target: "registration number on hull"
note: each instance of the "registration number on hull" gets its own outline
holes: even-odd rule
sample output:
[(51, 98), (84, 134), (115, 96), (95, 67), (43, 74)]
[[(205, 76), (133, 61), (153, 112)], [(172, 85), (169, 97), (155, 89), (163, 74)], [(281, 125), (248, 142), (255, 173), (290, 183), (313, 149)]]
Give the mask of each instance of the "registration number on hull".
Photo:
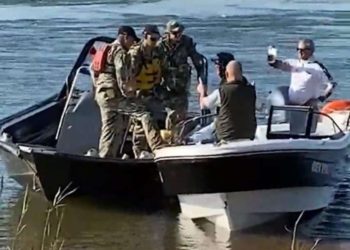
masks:
[(329, 167), (327, 163), (320, 162), (316, 161), (313, 161), (311, 167), (311, 171), (316, 173), (325, 174), (329, 174)]

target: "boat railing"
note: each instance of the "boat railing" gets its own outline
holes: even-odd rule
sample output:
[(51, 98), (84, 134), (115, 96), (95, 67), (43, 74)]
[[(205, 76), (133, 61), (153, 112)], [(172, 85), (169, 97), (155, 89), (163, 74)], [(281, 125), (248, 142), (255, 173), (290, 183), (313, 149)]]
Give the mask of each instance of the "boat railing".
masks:
[[(271, 105), (268, 116), (266, 138), (269, 139), (284, 139), (291, 138), (295, 139), (298, 138), (319, 139), (328, 138), (333, 139), (341, 137), (345, 134), (343, 130), (334, 119), (330, 115), (319, 111), (310, 106), (295, 106), (291, 105), (275, 106)], [(321, 118), (324, 119), (324, 118), (328, 119), (333, 127), (335, 133), (329, 134), (321, 134), (316, 131), (319, 126), (322, 125)], [(284, 111), (287, 116), (289, 111), (289, 118), (286, 123), (277, 125), (273, 123), (274, 115), (275, 111)], [(272, 131), (274, 126), (278, 127), (278, 130)], [(349, 122), (349, 117), (346, 121)]]
[(69, 90), (67, 98), (65, 104), (59, 123), (55, 138), (57, 140), (59, 136), (61, 130), (65, 115), (71, 102), (73, 95), (74, 97), (74, 92), (76, 91), (76, 87), (80, 74), (87, 75), (91, 77), (91, 78), (93, 82), (93, 76), (90, 67), (90, 65), (84, 64), (83, 65), (79, 67), (76, 71), (76, 73), (71, 86)]
[[(178, 138), (183, 139), (188, 133), (192, 131), (194, 127), (196, 127), (201, 124), (204, 118), (206, 121), (206, 123), (212, 118), (218, 115), (215, 113), (213, 114), (209, 114), (196, 116), (192, 118), (190, 118), (186, 120), (180, 124), (181, 128), (179, 134), (178, 133)], [(187, 128), (190, 127), (190, 129)]]
[(63, 123), (64, 117), (70, 104), (75, 92), (77, 83), (78, 81), (78, 77), (80, 74), (87, 75), (91, 76), (92, 83), (89, 87), (93, 86), (94, 76), (93, 78), (93, 73), (90, 67), (91, 62), (93, 54), (91, 53), (94, 48), (96, 51), (96, 44), (98, 47), (98, 43), (109, 43), (114, 42), (115, 38), (100, 36), (91, 39), (85, 44), (78, 57), (75, 63), (67, 77), (64, 85), (62, 89), (60, 94), (58, 95), (58, 99), (66, 97), (66, 101), (60, 120), (56, 134), (55, 139), (58, 139), (59, 134)]
[(87, 59), (91, 53), (91, 48), (93, 48), (95, 44), (100, 42), (105, 43), (110, 43), (112, 42), (116, 39), (114, 38), (102, 36), (100, 36), (91, 39), (87, 41), (76, 60), (70, 72), (66, 78), (64, 85), (59, 95), (58, 94), (58, 99), (60, 99), (67, 95), (68, 95), (69, 92), (71, 88), (76, 75), (78, 72), (79, 68), (85, 64), (86, 64)]

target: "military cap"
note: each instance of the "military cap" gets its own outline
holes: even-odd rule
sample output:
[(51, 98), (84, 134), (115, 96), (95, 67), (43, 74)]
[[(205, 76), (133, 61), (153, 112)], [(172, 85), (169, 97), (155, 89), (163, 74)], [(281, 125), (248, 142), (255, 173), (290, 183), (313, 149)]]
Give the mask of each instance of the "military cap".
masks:
[(157, 34), (161, 35), (160, 34), (158, 27), (155, 25), (146, 25), (144, 28), (143, 33), (146, 34)]
[(211, 57), (211, 61), (215, 63), (216, 64), (220, 64), (225, 67), (226, 67), (226, 66), (231, 60), (235, 60), (234, 55), (230, 53), (226, 52), (219, 52), (216, 56), (218, 57), (212, 58)]

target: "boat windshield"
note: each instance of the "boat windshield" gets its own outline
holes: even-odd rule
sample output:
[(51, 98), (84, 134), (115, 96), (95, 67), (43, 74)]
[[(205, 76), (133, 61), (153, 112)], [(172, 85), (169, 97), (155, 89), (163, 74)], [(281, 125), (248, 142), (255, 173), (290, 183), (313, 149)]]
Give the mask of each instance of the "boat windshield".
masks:
[(296, 138), (308, 138), (313, 139), (332, 138), (338, 138), (344, 135), (344, 131), (349, 130), (349, 119), (350, 111), (340, 111), (327, 114), (315, 110), (311, 107), (291, 106), (271, 106), (268, 118), (268, 121), (266, 137), (269, 139)]

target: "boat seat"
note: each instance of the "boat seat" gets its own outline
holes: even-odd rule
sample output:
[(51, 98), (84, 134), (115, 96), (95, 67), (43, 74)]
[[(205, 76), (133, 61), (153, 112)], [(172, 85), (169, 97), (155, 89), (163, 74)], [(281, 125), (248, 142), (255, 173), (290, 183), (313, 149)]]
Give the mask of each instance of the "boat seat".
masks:
[(89, 149), (93, 148), (98, 149), (100, 132), (101, 124), (101, 118), (99, 108), (97, 104), (94, 99), (94, 94), (90, 91), (82, 93), (78, 101), (73, 109), (69, 109), (66, 113), (63, 121), (60, 133), (58, 138), (56, 147), (58, 152), (74, 154), (85, 154)]

